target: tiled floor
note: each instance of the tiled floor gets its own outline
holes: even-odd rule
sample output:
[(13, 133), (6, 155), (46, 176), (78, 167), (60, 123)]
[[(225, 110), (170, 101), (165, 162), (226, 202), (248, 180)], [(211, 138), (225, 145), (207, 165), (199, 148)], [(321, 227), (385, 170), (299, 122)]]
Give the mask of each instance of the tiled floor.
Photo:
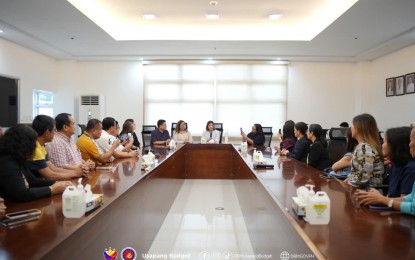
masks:
[[(233, 184), (232, 180), (186, 180), (168, 214), (148, 253), (147, 259), (163, 259), (167, 254), (167, 259), (177, 258), (178, 259), (235, 259), (235, 254), (238, 254), (238, 259), (252, 259), (253, 251)], [(221, 207), (225, 210), (217, 210), (216, 207)]]

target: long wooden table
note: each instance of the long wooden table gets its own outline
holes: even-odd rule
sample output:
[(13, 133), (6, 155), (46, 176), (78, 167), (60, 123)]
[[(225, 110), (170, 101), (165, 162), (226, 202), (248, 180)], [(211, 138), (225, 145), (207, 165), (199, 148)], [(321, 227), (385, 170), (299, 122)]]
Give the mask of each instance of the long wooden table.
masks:
[[(7, 202), (7, 212), (36, 208), (42, 211), (40, 220), (9, 229), (0, 226), (0, 259), (66, 259), (70, 257), (76, 259), (103, 259), (103, 251), (110, 247), (115, 248), (119, 254), (124, 247), (130, 246), (136, 249), (138, 254), (137, 259), (142, 259), (141, 254), (148, 251), (175, 197), (186, 178), (210, 179), (229, 179), (233, 180), (255, 254), (272, 254), (273, 259), (280, 259), (281, 254), (289, 255), (293, 259), (297, 258), (334, 259), (415, 259), (414, 217), (394, 212), (380, 212), (354, 206), (349, 195), (336, 181), (321, 179), (318, 171), (300, 162), (277, 156), (270, 151), (263, 150), (267, 162), (275, 165), (274, 170), (257, 170), (252, 168), (252, 149), (245, 153), (240, 153), (231, 145), (216, 145), (194, 144), (184, 146), (173, 152), (165, 148), (155, 148), (155, 152), (159, 154), (158, 165), (149, 171), (141, 171), (141, 159), (127, 159), (116, 161), (115, 171), (101, 171), (92, 173), (85, 181), (91, 184), (94, 193), (102, 193), (104, 197), (104, 205), (81, 219), (65, 219), (62, 214), (61, 195), (21, 204)], [(328, 226), (312, 226), (300, 218), (296, 217), (291, 208), (291, 197), (295, 195), (297, 187), (307, 184), (314, 184), (317, 190), (327, 191), (331, 200), (331, 220)]]

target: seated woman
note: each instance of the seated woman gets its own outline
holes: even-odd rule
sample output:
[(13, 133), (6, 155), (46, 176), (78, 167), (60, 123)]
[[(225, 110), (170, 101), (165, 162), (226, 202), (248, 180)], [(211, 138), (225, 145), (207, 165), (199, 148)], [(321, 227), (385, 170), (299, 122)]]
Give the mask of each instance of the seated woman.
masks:
[[(356, 191), (356, 196), (361, 205), (381, 204), (402, 212), (408, 214), (415, 215), (415, 183), (413, 180), (415, 164), (415, 128), (413, 128), (410, 135), (410, 139), (409, 148), (412, 159), (408, 159), (404, 152), (402, 150), (398, 152), (395, 148), (399, 150), (404, 148), (403, 145), (392, 145), (392, 142), (399, 140), (407, 144), (409, 141), (403, 141), (401, 136), (395, 140), (394, 132), (386, 132), (385, 142), (388, 142), (384, 150), (391, 150), (389, 155), (392, 162), (392, 171), (390, 174), (391, 178), (389, 183), (393, 182), (396, 183), (402, 182), (400, 185), (391, 184), (388, 196), (383, 196), (375, 189), (371, 189), (367, 192), (363, 190)], [(407, 191), (407, 188), (411, 183), (412, 187), (410, 194), (403, 196)], [(405, 133), (403, 132), (408, 130), (400, 128), (399, 132), (402, 131), (399, 135)], [(392, 174), (396, 175), (393, 178)]]
[(351, 169), (351, 163), (353, 152), (358, 144), (357, 140), (352, 137), (352, 132), (350, 127), (346, 131), (346, 148), (347, 152), (340, 160), (333, 164), (331, 168), (332, 170), (329, 174), (330, 176), (346, 178), (350, 173)]
[(318, 124), (311, 124), (307, 133), (307, 138), (312, 142), (307, 158), (307, 164), (312, 167), (322, 170), (330, 166), (330, 162), (329, 155), (327, 149), (327, 143), (323, 135), (323, 131), (322, 127)]
[(242, 131), (241, 130), (242, 140), (244, 142), (246, 142), (251, 145), (261, 145), (263, 146), (265, 142), (265, 138), (263, 133), (262, 126), (259, 124), (254, 124), (254, 126), (252, 126), (252, 128), (251, 132), (247, 135)]
[(283, 126), (282, 141), (279, 146), (280, 147), (276, 146), (274, 148), (278, 154), (281, 150), (287, 150), (290, 152), (292, 151), (294, 147), (296, 142), (296, 138), (294, 132), (294, 124), (288, 123), (287, 123)]
[(207, 142), (208, 143), (216, 143), (216, 144), (220, 143), (220, 132), (217, 130), (215, 130), (215, 126), (213, 121), (208, 121), (206, 126), (206, 130), (203, 132), (202, 136)]
[(281, 150), (280, 154), (288, 156), (296, 159), (303, 162), (306, 162), (307, 157), (310, 147), (310, 143), (306, 136), (305, 137), (308, 127), (304, 122), (298, 122), (297, 124), (296, 122), (294, 129), (295, 137), (297, 137), (297, 141), (291, 153), (288, 149), (285, 149)]
[(65, 190), (66, 186), (73, 185), (70, 181), (55, 181), (38, 178), (27, 168), (26, 164), (28, 159), (32, 157), (36, 146), (37, 134), (31, 127), (23, 125), (18, 125), (10, 128), (0, 139), (0, 165), (2, 166), (0, 169), (0, 196), (7, 200), (18, 201), (20, 202), (33, 200), (61, 193)]
[(136, 128), (136, 125), (133, 119), (127, 119), (126, 118), (125, 123), (128, 122), (132, 123), (133, 125), (132, 135), (134, 139), (133, 145), (132, 149), (140, 149), (141, 145), (135, 132)]
[[(129, 121), (125, 121), (123, 125), (122, 130), (119, 135), (119, 139), (120, 139), (122, 145), (124, 146), (130, 142), (131, 139), (134, 142), (133, 132), (134, 134), (134, 124)], [(132, 145), (131, 148), (132, 150), (136, 150), (137, 148), (136, 146)]]
[(366, 189), (370, 186), (377, 186), (382, 185), (383, 181), (384, 167), (382, 150), (379, 138), (379, 132), (376, 121), (370, 114), (361, 114), (353, 118), (352, 127), (352, 136), (359, 142), (353, 154), (351, 168), (351, 172), (347, 180), (348, 185), (350, 185), (356, 188)]
[(182, 121), (184, 120), (179, 120), (173, 133), (173, 140), (178, 144), (188, 143), (192, 143), (193, 141), (191, 133), (187, 130), (187, 127), (186, 122)]

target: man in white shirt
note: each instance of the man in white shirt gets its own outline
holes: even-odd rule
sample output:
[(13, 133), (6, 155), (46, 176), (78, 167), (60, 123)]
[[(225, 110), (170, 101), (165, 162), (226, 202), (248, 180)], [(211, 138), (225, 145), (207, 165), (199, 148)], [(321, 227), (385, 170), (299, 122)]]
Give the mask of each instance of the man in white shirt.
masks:
[[(113, 141), (117, 139), (119, 128), (118, 122), (114, 118), (110, 117), (105, 117), (102, 122), (102, 128), (103, 130), (99, 139), (96, 140), (96, 142), (100, 148), (104, 150), (105, 152), (109, 151), (112, 145)], [(139, 155), (138, 150), (131, 150), (134, 141), (133, 138), (129, 138), (127, 143), (125, 147), (121, 144), (116, 148), (112, 154), (113, 157), (118, 158), (136, 157)]]

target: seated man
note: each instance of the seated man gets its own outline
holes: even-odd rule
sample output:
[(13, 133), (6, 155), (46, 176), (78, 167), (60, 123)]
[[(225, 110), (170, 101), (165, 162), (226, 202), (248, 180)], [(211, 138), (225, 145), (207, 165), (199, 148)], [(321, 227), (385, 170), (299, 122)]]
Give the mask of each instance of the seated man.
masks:
[(57, 131), (54, 136), (53, 140), (45, 145), (47, 153), (49, 156), (50, 160), (56, 167), (68, 169), (72, 170), (76, 170), (81, 167), (83, 171), (86, 175), (88, 173), (90, 168), (94, 168), (95, 164), (91, 160), (83, 161), (79, 150), (74, 141), (71, 137), (75, 132), (75, 122), (74, 118), (71, 114), (65, 113), (61, 113), (55, 117), (55, 122)]
[[(110, 117), (105, 117), (102, 122), (102, 128), (103, 130), (99, 139), (96, 140), (96, 142), (101, 149), (105, 152), (109, 151), (111, 148), (113, 140), (119, 140), (117, 139), (119, 128), (118, 122), (114, 118)], [(112, 156), (116, 158), (137, 157), (139, 152), (136, 150), (131, 150), (134, 140), (133, 138), (130, 138), (126, 146), (119, 144), (113, 152)]]
[(56, 131), (54, 119), (48, 116), (44, 115), (39, 115), (34, 118), (32, 125), (32, 128), (36, 131), (38, 136), (37, 139), (35, 151), (32, 158), (28, 162), (28, 167), (35, 175), (39, 177), (41, 176), (47, 179), (56, 180), (67, 180), (78, 177), (82, 176), (83, 174), (82, 168), (79, 167), (75, 169), (65, 169), (59, 168), (55, 166), (49, 161), (49, 157), (46, 151), (45, 146), (46, 143), (51, 142), (54, 137), (55, 131)]
[(96, 164), (104, 164), (110, 162), (112, 159), (112, 154), (118, 146), (120, 142), (119, 139), (115, 139), (110, 148), (107, 152), (104, 152), (98, 145), (95, 141), (100, 138), (102, 131), (102, 123), (97, 119), (90, 119), (87, 124), (86, 129), (82, 135), (78, 138), (77, 145), (82, 155), (82, 159), (86, 161), (90, 159)]
[(152, 131), (151, 136), (151, 140), (150, 145), (168, 145), (170, 142), (170, 135), (167, 129), (167, 125), (165, 120), (161, 119), (159, 121), (158, 119), (157, 125), (158, 129)]

